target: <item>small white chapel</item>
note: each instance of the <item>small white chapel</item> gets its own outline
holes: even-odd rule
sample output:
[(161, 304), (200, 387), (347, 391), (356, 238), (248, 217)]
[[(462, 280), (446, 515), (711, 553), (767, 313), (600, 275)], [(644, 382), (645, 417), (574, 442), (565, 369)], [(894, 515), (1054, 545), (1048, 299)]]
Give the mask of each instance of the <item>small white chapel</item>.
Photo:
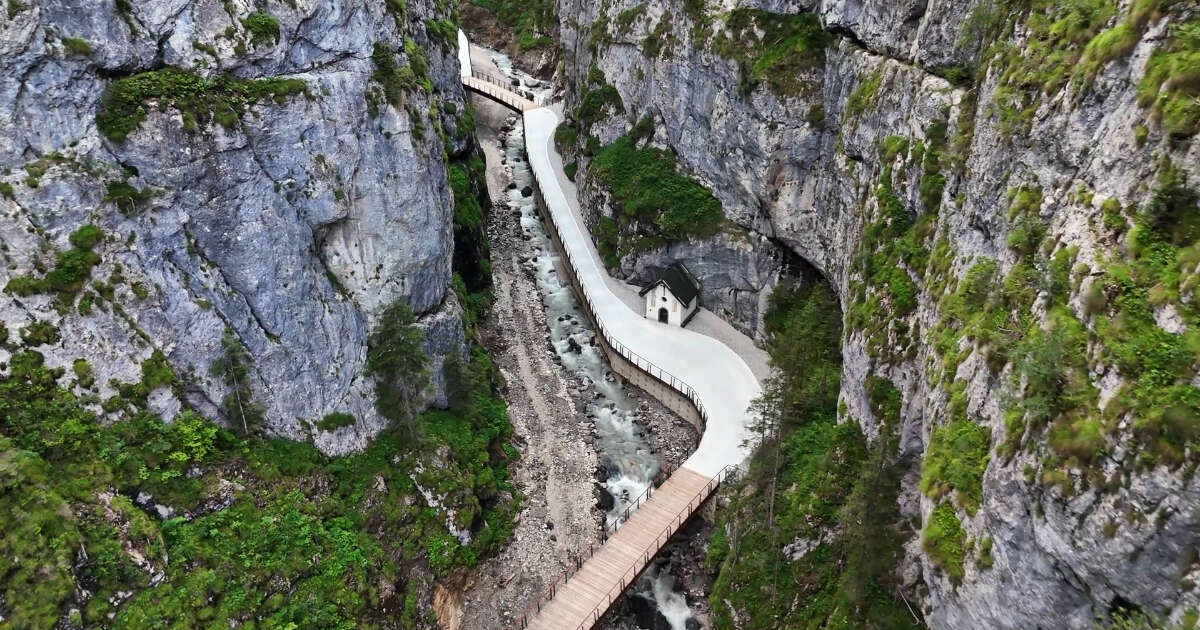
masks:
[(641, 290), (640, 295), (645, 299), (645, 317), (668, 325), (685, 326), (698, 311), (700, 290), (698, 282), (681, 263), (673, 263), (662, 271), (659, 278)]

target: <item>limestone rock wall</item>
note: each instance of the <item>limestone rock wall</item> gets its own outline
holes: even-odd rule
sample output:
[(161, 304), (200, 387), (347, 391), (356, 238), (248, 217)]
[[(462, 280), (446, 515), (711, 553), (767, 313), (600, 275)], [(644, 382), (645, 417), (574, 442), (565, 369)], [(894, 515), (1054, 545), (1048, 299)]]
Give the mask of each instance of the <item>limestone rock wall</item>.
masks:
[[(446, 180), (446, 155), (465, 148), (456, 128), (464, 110), (453, 41), (434, 34), (426, 21), (450, 18), (449, 7), (431, 0), (410, 0), (406, 15), (389, 12), (389, 3), (303, 0), (281, 3), (204, 0), (123, 3), (40, 1), (8, 4), (9, 15), (0, 22), (0, 177), (13, 192), (0, 199), (4, 263), (0, 283), (50, 268), (73, 230), (90, 221), (104, 230), (107, 238), (93, 249), (101, 259), (75, 301), (103, 290), (112, 294), (89, 309), (55, 307), (53, 295), (0, 293), (0, 315), (14, 340), (23, 326), (40, 319), (57, 325), (62, 341), (37, 347), (49, 365), (69, 368), (82, 357), (97, 371), (93, 392), (103, 401), (116, 391), (109, 381), (137, 382), (140, 363), (160, 348), (182, 379), (177, 394), (211, 416), (229, 388), (209, 368), (223, 353), (222, 337), (226, 328), (248, 350), (255, 399), (266, 408), (267, 428), (277, 435), (313, 440), (323, 450), (336, 454), (362, 447), (385, 424), (374, 408), (373, 384), (362, 375), (368, 333), (381, 310), (398, 298), (410, 302), (425, 328), (435, 365), (462, 344), (463, 334), (450, 282), (452, 202)], [(177, 109), (145, 102), (145, 120), (121, 142), (113, 142), (97, 130), (96, 118), (106, 86), (116, 79), (168, 65), (211, 78), (223, 74), (249, 79), (284, 77), (305, 81), (305, 93), (253, 102), (232, 125), (213, 119), (191, 120)], [(383, 103), (372, 113), (367, 96), (375, 69), (371, 57), (377, 41), (404, 52), (406, 38), (428, 56), (428, 89), (408, 89), (400, 106)], [(123, 181), (148, 194), (135, 210), (106, 199), (109, 182)], [(330, 433), (309, 426), (334, 411), (352, 413), (358, 423)], [(278, 37), (256, 37), (249, 27), (258, 11), (277, 22)], [(165, 415), (180, 405), (174, 393), (155, 392)], [(432, 402), (445, 397), (438, 375)], [(415, 62), (401, 52), (399, 64)]]
[[(697, 38), (696, 4), (712, 17), (735, 8), (734, 2), (624, 1), (606, 3), (560, 0), (559, 11), (569, 113), (587, 90), (593, 67), (619, 92), (624, 111), (609, 110), (589, 131), (601, 144), (609, 143), (646, 115), (655, 121), (654, 144), (674, 151), (682, 168), (713, 190), (727, 216), (749, 235), (737, 244), (723, 236), (625, 257), (621, 272), (636, 278), (649, 269), (679, 259), (721, 289), (739, 285), (737, 307), (719, 293), (706, 291), (701, 302), (745, 330), (759, 330), (763, 303), (788, 256), (798, 255), (819, 270), (838, 292), (848, 313), (862, 297), (854, 262), (866, 226), (877, 214), (881, 175), (890, 173), (893, 191), (913, 217), (937, 211), (928, 243), (944, 237), (950, 244), (948, 275), (961, 278), (974, 261), (991, 257), (1005, 272), (1019, 261), (1007, 242), (1015, 224), (1008, 213), (1013, 188), (1038, 185), (1043, 193), (1034, 212), (1057, 249), (1077, 248), (1075, 259), (1087, 265), (1116, 247), (1099, 225), (1102, 201), (1117, 197), (1127, 208), (1148, 200), (1164, 156), (1184, 172), (1193, 189), (1200, 184), (1200, 151), (1192, 137), (1168, 137), (1150, 110), (1137, 104), (1136, 91), (1152, 51), (1166, 41), (1173, 20), (1196, 19), (1188, 10), (1149, 23), (1129, 54), (1101, 67), (1088, 89), (1065, 88), (1037, 99), (1029, 109), (1027, 133), (1014, 133), (1004, 127), (1000, 69), (980, 73), (973, 85), (952, 84), (946, 77), (980, 60), (980, 39), (969, 37), (977, 3), (856, 1), (736, 3), (779, 13), (814, 12), (832, 38), (814, 67), (794, 74), (803, 87), (783, 95), (763, 81), (747, 87), (743, 68)], [(1192, 552), (1200, 532), (1200, 483), (1184, 469), (1159, 466), (1135, 472), (1116, 488), (1064, 493), (1032, 478), (1045, 445), (1005, 458), (993, 453), (983, 481), (983, 505), (976, 514), (959, 513), (968, 538), (994, 540), (994, 566), (985, 569), (968, 559), (962, 584), (954, 585), (922, 552), (919, 526), (907, 545), (903, 573), (910, 593), (918, 593), (931, 628), (1086, 628), (1120, 602), (1177, 619), (1198, 603)], [(860, 421), (869, 437), (877, 433), (863, 383), (872, 373), (891, 379), (904, 395), (901, 450), (918, 468), (934, 428), (949, 420), (950, 396), (935, 376), (942, 359), (929, 334), (942, 317), (937, 290), (922, 286), (907, 342), (894, 333), (872, 343), (869, 332), (848, 323), (844, 340), (843, 417)], [(994, 371), (977, 351), (956, 366), (969, 417), (991, 429), (993, 449), (1005, 438), (1004, 407), (1013, 366)], [(931, 127), (945, 123), (947, 151), (955, 154), (935, 209), (922, 207), (922, 166), (887, 155), (882, 146), (890, 135), (932, 147)], [(607, 192), (587, 178), (587, 152), (578, 149), (565, 159), (578, 161), (582, 204), (594, 217), (612, 212)], [(900, 507), (923, 526), (935, 504), (917, 488), (919, 468), (904, 481)], [(1104, 470), (1111, 475), (1129, 455), (1129, 431), (1116, 430)], [(1102, 366), (1091, 377), (1111, 393), (1123, 377)], [(1018, 18), (1009, 36), (1021, 46), (1031, 37)], [(1118, 3), (1110, 27), (1128, 10), (1128, 3)], [(1069, 305), (1079, 313), (1081, 288), (1077, 286)], [(624, 27), (617, 16), (637, 11)]]

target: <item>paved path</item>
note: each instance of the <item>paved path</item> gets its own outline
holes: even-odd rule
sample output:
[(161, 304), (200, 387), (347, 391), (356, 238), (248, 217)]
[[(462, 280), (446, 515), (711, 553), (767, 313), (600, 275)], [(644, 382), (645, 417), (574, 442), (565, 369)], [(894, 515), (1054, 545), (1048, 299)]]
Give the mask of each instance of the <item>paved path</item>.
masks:
[(761, 392), (759, 381), (745, 361), (728, 346), (714, 338), (686, 329), (664, 325), (647, 319), (632, 309), (614, 292), (589, 235), (565, 192), (568, 181), (560, 168), (555, 168), (554, 130), (559, 122), (558, 113), (545, 107), (525, 112), (526, 148), (532, 168), (580, 283), (599, 320), (612, 337), (693, 388), (708, 413), (707, 426), (696, 451), (682, 466), (710, 478), (729, 465), (737, 465), (745, 460), (748, 450), (743, 444), (750, 435), (748, 406)]
[[(709, 310), (701, 307), (688, 325), (688, 330), (714, 338), (728, 346), (743, 359), (760, 382), (769, 377), (770, 371), (767, 352), (755, 345), (749, 337)], [(578, 201), (577, 190), (573, 182), (566, 178), (561, 156), (552, 145), (550, 149), (550, 159), (552, 167), (559, 176), (558, 180), (572, 213), (579, 224), (584, 225)], [(644, 298), (639, 295), (640, 288), (604, 273), (605, 281), (611, 291), (636, 313), (640, 315), (644, 306)], [(547, 106), (562, 118), (562, 104), (558, 103)]]

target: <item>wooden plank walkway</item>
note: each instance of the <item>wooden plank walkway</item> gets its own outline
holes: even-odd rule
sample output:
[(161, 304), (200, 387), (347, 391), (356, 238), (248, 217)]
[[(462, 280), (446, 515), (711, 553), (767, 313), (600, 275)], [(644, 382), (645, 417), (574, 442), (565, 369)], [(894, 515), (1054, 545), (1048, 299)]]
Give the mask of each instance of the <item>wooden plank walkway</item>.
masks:
[(577, 571), (551, 588), (546, 598), (534, 604), (534, 609), (517, 621), (516, 628), (535, 630), (585, 630), (591, 628), (626, 589), (647, 567), (661, 549), (715, 491), (720, 479), (707, 477), (686, 468), (679, 468), (643, 504)]
[(462, 76), (462, 83), (467, 89), (477, 92), (518, 112), (524, 112), (541, 106), (506, 87), (502, 79), (481, 73), (474, 72), (471, 76)]

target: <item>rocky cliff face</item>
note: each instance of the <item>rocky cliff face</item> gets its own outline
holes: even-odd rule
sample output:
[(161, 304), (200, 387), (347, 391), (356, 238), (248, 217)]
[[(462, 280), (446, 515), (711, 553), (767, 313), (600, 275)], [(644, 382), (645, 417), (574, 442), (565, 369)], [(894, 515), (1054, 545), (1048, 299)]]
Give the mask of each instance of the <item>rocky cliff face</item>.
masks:
[[(654, 124), (650, 144), (672, 150), (682, 169), (712, 189), (734, 226), (718, 236), (624, 255), (619, 267), (634, 278), (673, 260), (683, 260), (706, 284), (702, 303), (746, 330), (761, 330), (762, 303), (795, 254), (814, 266), (837, 290), (846, 316), (841, 418), (859, 422), (869, 437), (880, 432), (863, 384), (872, 376), (891, 380), (903, 396), (899, 459), (914, 462), (901, 491), (902, 512), (921, 523), (908, 542), (901, 572), (932, 628), (1085, 628), (1119, 606), (1179, 620), (1200, 601), (1195, 585), (1200, 485), (1193, 475), (1198, 419), (1196, 353), (1182, 348), (1196, 339), (1194, 242), (1195, 188), (1200, 182), (1194, 66), (1197, 8), (1186, 2), (1031, 3), (1026, 9), (975, 2), (752, 2), (740, 4), (665, 0), (601, 3), (561, 0), (558, 14), (570, 103), (581, 137), (574, 151), (585, 206), (600, 216), (613, 213), (608, 192), (588, 174), (589, 157), (648, 117)], [(986, 436), (973, 483), (938, 479), (948, 427), (969, 427)], [(957, 553), (939, 554), (933, 511), (952, 519)], [(1149, 358), (1158, 342), (1181, 353), (1175, 360)], [(1174, 59), (1192, 67), (1191, 80), (1165, 69)], [(594, 97), (606, 84), (620, 99)]]
[[(184, 401), (213, 417), (230, 387), (210, 366), (226, 354), (225, 331), (249, 353), (249, 385), (272, 434), (312, 440), (326, 452), (339, 453), (362, 447), (385, 424), (374, 408), (373, 384), (363, 373), (367, 334), (383, 309), (398, 298), (409, 302), (418, 316), (436, 367), (463, 343), (458, 304), (450, 287), (452, 203), (446, 181), (447, 156), (465, 148), (463, 99), (446, 3), (416, 0), (407, 3), (194, 1), (73, 3), (40, 1), (9, 3), (1, 29), (0, 150), (5, 210), (0, 220), (5, 266), (0, 311), (12, 341), (36, 322), (46, 322), (59, 333), (25, 342), (45, 355), (48, 366), (68, 368), (84, 358), (94, 369), (94, 386), (78, 389), (105, 402), (142, 377), (142, 363), (160, 349), (185, 385), (149, 392), (149, 405), (167, 417)], [(68, 282), (41, 282), (63, 268), (63, 253), (92, 251)], [(329, 412), (351, 413), (358, 422), (331, 432), (312, 428)], [(101, 228), (104, 239), (81, 249), (69, 236), (86, 223)], [(440, 376), (434, 399), (445, 399)]]

